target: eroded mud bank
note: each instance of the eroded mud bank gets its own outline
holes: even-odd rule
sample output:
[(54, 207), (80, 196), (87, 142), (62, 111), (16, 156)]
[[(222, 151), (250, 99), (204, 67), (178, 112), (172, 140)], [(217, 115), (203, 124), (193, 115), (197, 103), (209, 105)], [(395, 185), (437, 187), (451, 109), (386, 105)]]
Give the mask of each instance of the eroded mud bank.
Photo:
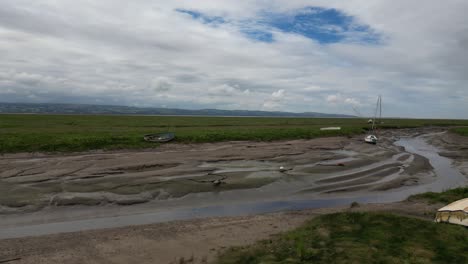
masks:
[(360, 137), (348, 138), (328, 138), (275, 142), (235, 142), (193, 145), (168, 144), (157, 150), (140, 152), (110, 152), (61, 155), (29, 154), (4, 155), (0, 160), (0, 214), (40, 210), (47, 207), (81, 205), (92, 206), (113, 205), (128, 205), (156, 201), (182, 200), (186, 197), (202, 197), (206, 194), (208, 200), (214, 194), (236, 200), (236, 195), (258, 199), (274, 198), (277, 194), (292, 196), (303, 193), (312, 194), (317, 197), (360, 192), (382, 192), (403, 187), (431, 183), (435, 175), (429, 160), (422, 155), (406, 152), (403, 147), (394, 144), (399, 138), (419, 136), (437, 145), (445, 156), (455, 157), (463, 172), (468, 154), (463, 146), (468, 146), (468, 139), (438, 131), (416, 129), (406, 130), (384, 131), (378, 145), (365, 144)]

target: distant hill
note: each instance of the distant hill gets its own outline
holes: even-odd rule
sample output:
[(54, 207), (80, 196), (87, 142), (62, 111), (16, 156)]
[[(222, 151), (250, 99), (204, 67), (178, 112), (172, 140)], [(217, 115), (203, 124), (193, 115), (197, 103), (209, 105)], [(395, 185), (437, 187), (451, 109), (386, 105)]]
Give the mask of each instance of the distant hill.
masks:
[(22, 113), (51, 114), (105, 114), (128, 115), (169, 115), (192, 116), (240, 116), (263, 117), (323, 117), (350, 118), (356, 116), (337, 114), (329, 114), (312, 112), (296, 113), (289, 112), (269, 111), (230, 110), (208, 109), (192, 110), (169, 108), (144, 108), (124, 106), (104, 105), (69, 104), (57, 104), (41, 103), (37, 104), (33, 103), (0, 103), (0, 113)]

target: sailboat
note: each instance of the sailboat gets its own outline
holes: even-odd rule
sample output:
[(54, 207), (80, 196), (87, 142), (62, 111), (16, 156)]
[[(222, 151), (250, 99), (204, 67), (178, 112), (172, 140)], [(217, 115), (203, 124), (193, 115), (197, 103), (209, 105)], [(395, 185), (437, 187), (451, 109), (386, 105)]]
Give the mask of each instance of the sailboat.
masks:
[(382, 112), (382, 99), (380, 95), (379, 94), (377, 101), (374, 118), (372, 120), (372, 124), (371, 129), (368, 135), (364, 139), (366, 143), (375, 144), (377, 143), (378, 139), (379, 138), (375, 135), (376, 133), (376, 123), (377, 115), (379, 112), (379, 116), (378, 120), (380, 123)]

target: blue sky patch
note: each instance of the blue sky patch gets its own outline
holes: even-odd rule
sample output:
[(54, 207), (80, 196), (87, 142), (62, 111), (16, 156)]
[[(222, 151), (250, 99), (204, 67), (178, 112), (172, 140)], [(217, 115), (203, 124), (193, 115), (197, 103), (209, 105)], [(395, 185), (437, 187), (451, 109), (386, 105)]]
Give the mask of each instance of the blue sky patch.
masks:
[(266, 42), (268, 43), (273, 42), (273, 35), (271, 32), (259, 30), (251, 29), (247, 29), (245, 30), (241, 30), (242, 33), (247, 37), (254, 40), (262, 42)]
[(205, 24), (219, 25), (227, 22), (237, 25), (239, 29), (247, 38), (263, 42), (274, 42), (274, 31), (296, 34), (312, 39), (322, 44), (329, 44), (343, 42), (365, 44), (378, 44), (380, 41), (380, 35), (376, 33), (368, 26), (357, 23), (356, 19), (336, 9), (329, 9), (318, 7), (308, 7), (291, 12), (283, 13), (261, 12), (257, 18), (243, 21), (227, 21), (221, 17), (217, 16), (209, 16), (197, 11), (178, 9), (176, 11), (191, 15), (193, 19), (198, 20)]
[(374, 33), (369, 26), (358, 24), (352, 16), (349, 16), (336, 9), (328, 9), (317, 7), (309, 7), (288, 13), (275, 13), (263, 12), (261, 23), (284, 32), (298, 34), (317, 41), (322, 44), (328, 44), (340, 42), (355, 42), (371, 44), (376, 44), (379, 40), (378, 34)]
[(300, 12), (289, 14), (284, 14), (264, 13), (265, 20), (264, 23), (284, 32), (299, 34), (309, 38), (314, 39), (323, 44), (339, 42), (344, 38), (342, 33), (347, 30), (348, 26), (351, 22), (351, 19), (334, 9), (309, 8), (298, 11)]

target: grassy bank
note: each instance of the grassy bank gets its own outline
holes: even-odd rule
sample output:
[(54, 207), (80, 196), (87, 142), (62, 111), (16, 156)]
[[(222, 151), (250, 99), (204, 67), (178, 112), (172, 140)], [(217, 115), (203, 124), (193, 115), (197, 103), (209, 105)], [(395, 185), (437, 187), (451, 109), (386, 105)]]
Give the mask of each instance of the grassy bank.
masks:
[(463, 136), (468, 136), (468, 127), (461, 127), (459, 128), (455, 128), (451, 130), (451, 131)]
[(280, 235), (270, 240), (266, 240), (249, 247), (232, 248), (220, 256), (217, 263), (223, 264), (286, 263), (440, 263), (468, 263), (468, 229), (460, 226), (441, 224), (436, 224), (432, 222), (387, 214), (375, 213), (339, 213), (317, 217), (296, 230)]
[[(363, 129), (367, 128), (366, 120), (361, 119), (315, 118), (268, 118), (246, 117), (202, 117), (116, 116), (68, 115), (0, 115), (0, 153), (42, 151), (48, 152), (61, 151), (82, 151), (96, 149), (146, 148), (154, 147), (156, 145), (142, 140), (143, 134), (171, 131), (176, 133), (176, 142), (212, 142), (234, 140), (248, 140), (265, 141), (285, 139), (307, 139), (326, 136), (349, 135), (363, 133)], [(458, 120), (427, 120), (385, 119), (382, 126), (388, 128), (402, 128), (406, 127), (468, 125), (468, 121)], [(319, 131), (320, 127), (339, 126), (343, 129), (339, 131)]]
[(434, 192), (430, 192), (419, 194), (413, 195), (408, 198), (408, 200), (422, 200), (426, 201), (430, 203), (442, 203), (447, 204), (468, 197), (468, 187), (462, 187), (458, 188), (449, 190), (439, 193)]

